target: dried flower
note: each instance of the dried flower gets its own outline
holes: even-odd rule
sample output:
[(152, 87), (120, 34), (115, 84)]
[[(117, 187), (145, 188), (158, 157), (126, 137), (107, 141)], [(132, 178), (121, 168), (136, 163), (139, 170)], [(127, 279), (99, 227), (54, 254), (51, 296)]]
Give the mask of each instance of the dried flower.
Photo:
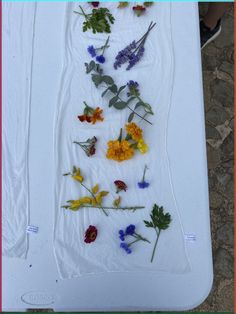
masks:
[(143, 3), (145, 7), (149, 7), (153, 5), (153, 2), (145, 2)]
[[(150, 241), (140, 235), (141, 234), (136, 233), (135, 228), (136, 228), (135, 225), (131, 224), (128, 226), (127, 226), (125, 231), (121, 229), (120, 231), (119, 229), (119, 238), (122, 242), (120, 243), (120, 247), (125, 250), (127, 254), (129, 254), (133, 251), (130, 248), (133, 244), (137, 242), (142, 241), (150, 243)], [(129, 243), (124, 242), (127, 236), (131, 236), (136, 239), (135, 240)]]
[(133, 6), (133, 10), (136, 14), (138, 17), (142, 15), (146, 10), (146, 8), (145, 7), (141, 5), (136, 5), (138, 6)]
[(125, 250), (127, 254), (131, 254), (132, 252), (133, 251), (129, 248), (129, 244), (128, 244), (124, 242), (122, 242), (121, 244), (120, 242), (120, 247)]
[(80, 182), (81, 183), (82, 183), (84, 179), (82, 175), (81, 177), (80, 168), (74, 168), (73, 171), (72, 178), (75, 180)]
[(95, 241), (97, 237), (98, 232), (96, 227), (91, 225), (90, 225), (88, 229), (86, 230), (85, 235), (84, 242), (86, 243), (90, 243)]
[(105, 57), (102, 55), (100, 55), (96, 57), (96, 61), (102, 64), (105, 62)]
[(128, 141), (124, 140), (118, 141), (120, 140), (115, 140), (117, 141), (109, 141), (108, 144), (108, 148), (106, 156), (108, 159), (112, 159), (117, 161), (120, 162), (127, 160), (132, 158), (134, 154), (134, 150), (131, 146), (131, 145)]
[(91, 3), (92, 6), (94, 7), (98, 7), (99, 6), (99, 2), (88, 2)]
[(119, 193), (121, 191), (125, 191), (126, 193), (127, 187), (127, 186), (124, 182), (120, 180), (116, 180), (115, 182), (114, 180), (114, 183), (116, 187), (117, 191), (116, 189), (116, 193)]
[(138, 142), (137, 147), (142, 154), (145, 154), (148, 150), (149, 149), (147, 144), (145, 143), (143, 139), (140, 139)]
[(89, 46), (88, 46), (87, 50), (91, 56), (92, 58), (96, 56), (96, 51), (93, 45)]
[(84, 104), (85, 106), (83, 115), (79, 115), (78, 118), (81, 122), (88, 121), (86, 122), (94, 124), (98, 121), (102, 121), (105, 119), (102, 117), (102, 113), (103, 111), (100, 107), (96, 107), (95, 109), (87, 105), (87, 104), (84, 100)]
[(137, 124), (133, 122), (131, 123), (126, 124), (126, 130), (127, 134), (129, 134), (133, 140), (138, 142), (139, 141), (143, 138), (143, 133), (142, 129), (138, 126), (137, 125)]
[[(145, 49), (144, 45), (149, 34), (152, 29), (156, 24), (156, 23), (151, 22), (146, 33), (137, 41), (132, 42), (122, 50), (118, 52), (118, 53), (115, 59), (114, 68), (116, 69), (127, 62), (129, 63), (127, 68), (126, 69), (126, 70), (130, 70), (134, 65), (140, 61), (144, 54)], [(140, 13), (142, 11), (134, 9), (135, 8), (134, 6), (133, 10)], [(141, 6), (142, 7), (145, 11), (145, 8)], [(140, 6), (136, 6), (139, 7), (141, 7)]]
[(149, 168), (145, 165), (143, 173), (142, 181), (140, 182), (138, 182), (138, 187), (142, 189), (149, 187), (150, 184), (149, 183), (145, 181), (146, 170)]
[[(96, 57), (96, 61), (102, 64), (106, 61), (104, 55), (106, 49), (109, 48), (109, 44), (108, 46), (109, 40), (109, 35), (104, 45), (100, 47), (96, 48), (92, 45), (88, 46), (87, 50), (91, 56), (92, 58)], [(99, 55), (97, 55), (98, 50), (99, 51), (101, 51), (101, 54)]]
[(129, 2), (119, 2), (118, 8), (124, 8), (128, 6), (129, 4)]
[(88, 139), (84, 142), (78, 142), (76, 141), (72, 142), (80, 146), (84, 151), (88, 157), (89, 157), (95, 154), (96, 150), (95, 145), (97, 141), (97, 139), (94, 135), (93, 137)]
[(113, 206), (114, 206), (118, 208), (120, 205), (121, 201), (121, 197), (120, 196), (113, 201)]

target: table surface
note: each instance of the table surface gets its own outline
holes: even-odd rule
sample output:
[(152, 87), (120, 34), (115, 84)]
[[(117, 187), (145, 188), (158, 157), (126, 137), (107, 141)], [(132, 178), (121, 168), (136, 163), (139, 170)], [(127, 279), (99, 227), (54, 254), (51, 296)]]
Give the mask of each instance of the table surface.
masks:
[[(152, 273), (114, 273), (83, 276), (77, 279), (63, 280), (59, 279), (55, 262), (52, 243), (53, 235), (53, 127), (52, 123), (56, 105), (62, 61), (60, 53), (54, 54), (55, 49), (60, 50), (60, 37), (65, 3), (37, 3), (35, 48), (33, 71), (29, 161), (30, 184), (31, 224), (40, 225), (39, 234), (30, 236), (30, 250), (26, 260), (3, 258), (3, 310), (8, 311), (23, 311), (29, 308), (52, 308), (56, 311), (120, 311), (185, 310), (193, 308), (203, 302), (211, 289), (213, 277), (209, 212), (204, 110), (202, 83), (201, 58), (199, 40), (198, 3), (172, 3), (172, 23), (175, 63), (174, 86), (169, 121), (167, 146), (176, 200), (179, 207), (185, 234), (195, 234), (196, 240), (186, 242), (192, 270), (188, 273), (183, 275)], [(48, 94), (49, 82), (51, 90)], [(41, 193), (37, 193), (39, 185)], [(42, 134), (38, 136), (39, 129)]]

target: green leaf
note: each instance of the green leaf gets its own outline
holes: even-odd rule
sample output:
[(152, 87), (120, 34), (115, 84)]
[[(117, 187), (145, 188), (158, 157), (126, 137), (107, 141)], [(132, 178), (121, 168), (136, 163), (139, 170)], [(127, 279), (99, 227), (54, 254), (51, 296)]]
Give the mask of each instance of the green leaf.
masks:
[(131, 122), (133, 120), (135, 113), (133, 112), (132, 111), (128, 118), (128, 122)]
[(117, 102), (118, 98), (118, 96), (114, 96), (116, 97), (111, 98), (109, 102), (109, 107), (111, 107)]
[(127, 101), (127, 103), (129, 103), (135, 99), (137, 98), (135, 97), (130, 97)]
[(168, 228), (171, 221), (171, 215), (168, 213), (164, 213), (164, 208), (162, 207), (157, 206), (159, 205), (154, 204), (151, 216), (154, 226), (158, 228), (160, 230), (164, 230)]
[(109, 87), (105, 89), (101, 95), (101, 97), (104, 97), (107, 92), (108, 92), (109, 88)]
[(135, 111), (138, 107), (142, 106), (142, 102), (138, 101), (140, 102), (136, 103), (135, 107), (134, 108)]
[(92, 74), (92, 80), (94, 83), (97, 88), (102, 82), (102, 77), (100, 75), (96, 74)]
[(95, 67), (95, 65), (96, 65), (94, 61), (93, 60), (88, 64), (89, 63), (85, 63), (86, 71), (87, 74), (91, 72)]
[(120, 102), (116, 102), (112, 105), (117, 109), (120, 110), (124, 109), (127, 105), (127, 103), (122, 101), (118, 101)]
[(118, 91), (118, 96), (120, 93), (120, 92), (126, 88), (126, 85), (122, 86), (121, 86)]
[(153, 223), (148, 221), (144, 220), (145, 226), (148, 227), (152, 227), (153, 228), (154, 227)]
[(102, 76), (103, 83), (104, 82), (109, 85), (115, 84), (114, 83), (114, 79), (113, 81), (112, 77), (106, 75)]
[(109, 87), (110, 91), (113, 93), (117, 93), (118, 87), (117, 89), (117, 85), (113, 84), (113, 85)]
[(153, 115), (154, 114), (152, 110), (152, 107), (147, 103), (143, 103), (144, 110), (148, 113)]

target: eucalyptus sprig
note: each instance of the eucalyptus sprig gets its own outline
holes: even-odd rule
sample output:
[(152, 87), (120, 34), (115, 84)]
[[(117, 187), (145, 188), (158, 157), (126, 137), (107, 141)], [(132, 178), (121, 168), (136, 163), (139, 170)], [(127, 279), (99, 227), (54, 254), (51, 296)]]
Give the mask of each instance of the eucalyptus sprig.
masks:
[[(150, 121), (145, 118), (147, 114), (153, 115), (152, 107), (147, 102), (143, 101), (138, 90), (136, 89), (130, 88), (130, 84), (131, 80), (128, 84), (119, 87), (116, 85), (112, 77), (107, 75), (104, 75), (103, 70), (100, 65), (96, 63), (93, 60), (89, 63), (85, 63), (86, 71), (87, 74), (91, 73), (91, 77), (93, 82), (97, 88), (102, 84), (105, 84), (105, 89), (100, 96), (104, 97), (108, 93), (112, 93), (114, 96), (109, 99), (109, 107), (113, 107), (116, 109), (121, 110), (127, 108), (131, 111), (131, 113), (128, 118), (128, 122), (132, 121), (135, 115), (137, 116), (146, 122), (152, 125)], [(121, 97), (120, 93), (127, 88), (129, 88), (129, 92), (127, 94), (128, 98), (125, 100)], [(144, 112), (143, 116), (137, 112), (137, 109), (141, 109), (142, 108)], [(133, 109), (130, 104), (133, 103), (136, 102), (136, 103)]]
[(168, 213), (164, 213), (164, 210), (162, 206), (160, 208), (158, 205), (154, 204), (153, 209), (150, 215), (151, 219), (151, 221), (148, 221), (144, 220), (145, 226), (151, 228), (152, 228), (155, 230), (157, 237), (154, 246), (151, 259), (151, 263), (153, 261), (157, 245), (160, 235), (160, 234), (162, 230), (166, 230), (168, 228), (171, 221), (171, 215)]
[(79, 7), (81, 11), (82, 12), (74, 11), (74, 13), (81, 15), (86, 19), (83, 23), (83, 32), (85, 32), (90, 29), (91, 29), (93, 33), (101, 33), (105, 32), (106, 33), (110, 33), (111, 31), (110, 24), (114, 24), (114, 22), (115, 18), (113, 16), (107, 8), (102, 8), (94, 9), (93, 8), (92, 13), (86, 14), (81, 6), (79, 6)]

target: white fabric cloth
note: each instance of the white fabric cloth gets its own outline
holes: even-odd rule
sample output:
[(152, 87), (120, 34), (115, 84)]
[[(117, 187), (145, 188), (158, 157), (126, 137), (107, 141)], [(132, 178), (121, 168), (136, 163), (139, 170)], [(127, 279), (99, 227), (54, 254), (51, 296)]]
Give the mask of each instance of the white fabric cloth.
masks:
[(26, 229), (29, 217), (29, 197), (28, 174), (28, 149), (31, 93), (31, 77), (33, 53), (33, 47), (34, 27), (36, 3), (29, 3), (19, 4), (8, 2), (3, 4), (3, 201), (3, 217), (2, 221), (3, 231), (3, 256), (25, 258), (28, 250), (28, 241), (26, 233)]
[[(79, 3), (68, 3), (65, 17), (64, 52), (64, 69), (61, 80), (55, 126), (55, 209), (54, 248), (59, 272), (62, 278), (70, 278), (85, 274), (113, 271), (163, 271), (173, 273), (184, 273), (190, 270), (185, 247), (181, 223), (173, 193), (166, 149), (166, 136), (168, 124), (168, 114), (171, 100), (174, 64), (172, 47), (170, 11), (171, 7), (170, 3), (156, 3), (141, 17), (134, 16), (131, 7), (124, 9), (117, 9), (117, 3), (103, 3), (103, 7), (108, 7), (116, 19), (110, 35), (110, 48), (105, 51), (106, 63), (102, 66), (105, 74), (112, 76), (119, 87), (131, 79), (140, 83), (140, 91), (143, 99), (152, 105), (155, 115), (151, 118), (153, 125), (135, 120), (144, 130), (144, 137), (150, 148), (148, 154), (142, 155), (137, 152), (131, 160), (118, 163), (105, 157), (108, 141), (118, 138), (120, 128), (124, 126), (130, 113), (128, 109), (120, 111), (113, 108), (108, 108), (107, 97), (101, 98), (102, 88), (96, 89), (89, 75), (85, 74), (84, 62), (91, 61), (87, 51), (88, 45), (101, 46), (105, 43), (108, 34), (93, 34), (89, 31), (82, 33), (83, 18), (72, 11), (78, 9)], [(121, 194), (123, 206), (144, 205), (145, 209), (134, 212), (110, 210), (108, 218), (98, 209), (81, 209), (76, 212), (60, 208), (70, 199), (77, 199), (88, 194), (79, 184), (69, 177), (63, 177), (62, 174), (72, 170), (73, 165), (80, 167), (87, 186), (91, 187), (98, 183), (102, 189), (110, 191), (103, 206), (110, 205), (116, 196), (113, 180), (122, 180), (128, 184), (128, 191)], [(116, 54), (132, 41), (140, 38), (146, 31), (151, 21), (157, 22), (156, 26), (151, 32), (146, 42), (144, 58), (132, 69), (126, 72), (125, 66), (115, 72), (113, 65)], [(150, 213), (154, 203), (161, 205), (172, 215), (172, 221), (168, 230), (161, 233), (154, 262), (149, 263), (155, 239), (155, 230), (144, 227), (143, 219), (150, 220)], [(124, 228), (131, 223), (136, 225), (137, 231), (150, 240), (152, 244), (141, 242), (134, 245), (132, 254), (127, 255), (119, 246), (118, 230)], [(94, 125), (78, 122), (77, 115), (83, 112), (83, 100), (93, 107), (100, 106), (104, 111), (104, 121)], [(83, 141), (95, 135), (98, 139), (96, 156), (88, 157), (73, 141)], [(98, 236), (95, 242), (91, 244), (84, 243), (84, 233), (90, 224), (98, 227)], [(145, 163), (149, 168), (145, 179), (151, 184), (148, 189), (140, 190), (136, 184), (141, 180)], [(91, 9), (90, 4), (82, 3), (85, 12)]]

